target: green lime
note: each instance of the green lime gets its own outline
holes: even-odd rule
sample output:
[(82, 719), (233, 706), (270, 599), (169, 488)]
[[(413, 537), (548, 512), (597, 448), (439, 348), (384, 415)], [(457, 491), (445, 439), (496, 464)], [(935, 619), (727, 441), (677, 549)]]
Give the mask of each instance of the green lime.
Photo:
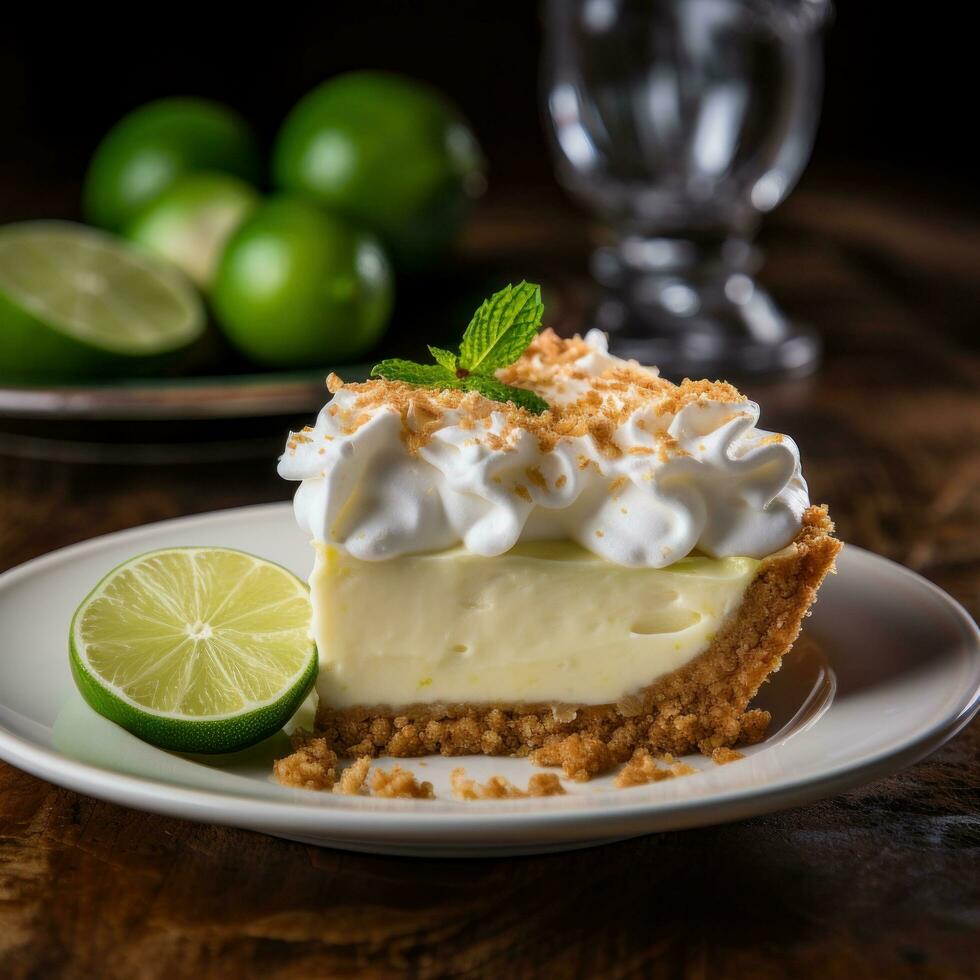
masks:
[(206, 317), (202, 302), (187, 280), (176, 270), (101, 231), (68, 222), (36, 221), (0, 227), (0, 376), (8, 380), (51, 380), (80, 378), (135, 369), (150, 359), (185, 348), (203, 334)]
[(315, 367), (349, 360), (365, 353), (378, 342), (387, 324), (392, 304), (393, 289), (388, 261), (374, 237), (323, 211), (312, 202), (290, 196), (271, 199), (254, 211), (229, 239), (219, 263), (211, 296), (216, 317), (230, 342), (258, 364), (281, 367)]
[(206, 289), (211, 284), (220, 254), (228, 238), (260, 201), (259, 194), (251, 185), (234, 176), (218, 173), (196, 173), (180, 177), (149, 204), (128, 227), (126, 237), (157, 255), (175, 264), (199, 286)]
[(98, 712), (153, 745), (182, 752), (211, 753), (235, 751), (255, 743), (278, 731), (292, 716), (312, 688), (317, 671), (317, 652), (310, 633), (311, 613), (307, 585), (283, 567), (244, 552), (212, 547), (162, 549), (131, 559), (110, 572), (81, 603), (72, 620), (69, 639), (70, 666), (77, 685), (85, 700)]
[(128, 114), (111, 129), (96, 149), (85, 178), (83, 193), (83, 209), (88, 222), (116, 231), (122, 231), (138, 212), (182, 174), (191, 171), (221, 171), (257, 182), (261, 173), (258, 150), (253, 135), (245, 122), (226, 106), (208, 100), (192, 98), (170, 98), (149, 103)]
[(277, 138), (273, 158), (274, 180), (285, 189), (309, 194), (335, 211), (364, 224), (380, 237), (400, 269), (418, 268), (434, 263), (455, 240), (469, 211), (472, 198), (483, 192), (483, 159), (478, 143), (463, 117), (438, 92), (415, 80), (383, 72), (363, 71), (341, 75), (312, 90), (292, 109)]

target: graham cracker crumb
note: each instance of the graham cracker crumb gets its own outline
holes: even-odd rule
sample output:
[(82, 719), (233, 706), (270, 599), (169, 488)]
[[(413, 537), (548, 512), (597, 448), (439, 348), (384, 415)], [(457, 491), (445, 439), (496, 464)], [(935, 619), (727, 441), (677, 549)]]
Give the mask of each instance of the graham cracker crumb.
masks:
[(748, 745), (756, 744), (765, 738), (771, 718), (769, 712), (759, 709), (753, 709), (746, 712), (742, 717), (740, 735), (737, 744)]
[(557, 775), (553, 773), (536, 773), (530, 777), (528, 787), (528, 796), (533, 797), (541, 797), (557, 795), (564, 795), (566, 792)]
[(661, 768), (647, 749), (638, 748), (631, 759), (616, 776), (615, 783), (616, 788), (625, 788), (673, 778), (673, 773), (667, 768)]
[(717, 765), (725, 765), (743, 759), (744, 755), (740, 752), (729, 747), (723, 746), (719, 746), (712, 751), (710, 757)]
[(330, 790), (337, 780), (337, 754), (330, 748), (324, 738), (312, 738), (300, 733), (294, 740), (294, 753), (273, 763), (274, 774), (279, 783), (284, 786), (313, 790)]
[(534, 764), (542, 766), (561, 766), (566, 776), (576, 781), (587, 781), (611, 769), (615, 763), (612, 752), (605, 743), (594, 737), (572, 734), (562, 739), (556, 740), (537, 750), (531, 757)]
[(625, 476), (618, 476), (609, 485), (608, 491), (612, 496), (616, 497), (626, 485), (629, 479)]
[(469, 801), (473, 800), (508, 799), (563, 795), (566, 791), (555, 774), (547, 773), (539, 773), (531, 776), (526, 791), (516, 786), (505, 777), (498, 775), (491, 776), (486, 783), (481, 784), (465, 776), (465, 768), (457, 767), (451, 772), (451, 784), (454, 795), (459, 799)]
[(525, 474), (530, 482), (541, 490), (546, 492), (549, 489), (547, 481), (542, 472), (539, 466), (534, 466), (526, 469)]
[(452, 769), (451, 778), (451, 785), (454, 796), (462, 800), (497, 799), (524, 797), (525, 794), (504, 777), (497, 775), (491, 777), (486, 783), (481, 785), (474, 780), (466, 777), (464, 768), (459, 767)]
[(435, 799), (432, 783), (427, 781), (419, 783), (412, 772), (395, 765), (389, 772), (378, 767), (372, 773), (370, 785), (373, 795), (385, 798)]
[(348, 795), (359, 795), (366, 781), (371, 762), (371, 756), (361, 756), (353, 763), (342, 771), (338, 785), (333, 786), (333, 791)]
[(662, 767), (646, 748), (637, 748), (630, 760), (616, 776), (615, 783), (616, 788), (627, 788), (693, 774), (698, 771), (686, 763), (674, 761), (670, 754), (665, 755), (661, 761), (666, 762), (668, 766)]

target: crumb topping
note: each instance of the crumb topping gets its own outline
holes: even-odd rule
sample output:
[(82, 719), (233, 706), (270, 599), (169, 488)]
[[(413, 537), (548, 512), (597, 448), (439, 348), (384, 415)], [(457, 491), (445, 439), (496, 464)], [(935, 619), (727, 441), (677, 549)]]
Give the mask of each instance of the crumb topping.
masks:
[(527, 794), (531, 797), (538, 797), (558, 795), (564, 795), (566, 792), (557, 775), (553, 773), (536, 773), (529, 778)]
[(418, 782), (412, 771), (403, 769), (397, 764), (389, 771), (379, 768), (375, 769), (371, 775), (370, 785), (373, 795), (385, 798), (435, 799), (432, 782)]
[(361, 756), (341, 773), (339, 781), (333, 788), (334, 792), (338, 792), (347, 795), (356, 795), (360, 794), (365, 784), (372, 759), (368, 756)]
[(564, 795), (566, 791), (557, 776), (552, 773), (537, 773), (531, 776), (526, 791), (516, 786), (505, 777), (498, 775), (491, 776), (486, 783), (481, 784), (472, 779), (466, 777), (464, 768), (458, 767), (451, 772), (451, 784), (453, 793), (456, 798), (466, 801), (494, 799), (510, 799)]
[(630, 759), (616, 776), (615, 783), (616, 788), (625, 788), (657, 782), (682, 776), (694, 774), (698, 771), (686, 763), (675, 761), (671, 755), (667, 754), (660, 759), (667, 765), (663, 765), (645, 748), (637, 748)]
[(612, 769), (616, 762), (615, 756), (606, 743), (597, 738), (576, 734), (572, 734), (563, 738), (555, 739), (533, 753), (531, 757), (533, 763), (540, 766), (560, 766), (567, 777), (580, 782), (585, 782)]
[(547, 492), (549, 488), (547, 481), (542, 472), (539, 466), (534, 466), (526, 469), (525, 474), (530, 482), (541, 490)]
[(527, 487), (522, 484), (516, 484), (512, 489), (515, 494), (529, 504), (533, 503), (533, 498)]
[(717, 765), (725, 765), (743, 759), (744, 755), (740, 752), (729, 747), (722, 746), (714, 749), (711, 753), (711, 758)]
[[(528, 431), (537, 441), (541, 452), (551, 452), (562, 438), (590, 436), (601, 454), (613, 459), (624, 455), (615, 438), (616, 430), (640, 409), (648, 408), (657, 416), (672, 416), (689, 404), (744, 402), (743, 396), (727, 382), (685, 379), (677, 386), (632, 361), (618, 364), (595, 375), (581, 368), (576, 362), (594, 351), (580, 336), (565, 340), (549, 329), (540, 333), (518, 361), (497, 374), (508, 385), (533, 390), (550, 403), (550, 409), (539, 416), (511, 403), (493, 401), (476, 392), (447, 389), (430, 389), (378, 378), (358, 383), (345, 383), (334, 373), (327, 378), (327, 387), (333, 395), (344, 389), (355, 394), (351, 407), (340, 411), (342, 431), (350, 435), (371, 419), (371, 410), (383, 409), (400, 414), (402, 438), (409, 451), (416, 454), (445, 423), (445, 412), (458, 411), (469, 430), (482, 421), (484, 430), (476, 439), (495, 449), (511, 450), (518, 430)], [(664, 431), (650, 432), (662, 454), (674, 451), (671, 438)], [(572, 402), (556, 397), (575, 384), (585, 390)], [(494, 413), (505, 420), (502, 433), (490, 432)], [(294, 434), (288, 448), (295, 450), (303, 434)]]
[(284, 786), (313, 790), (330, 790), (336, 782), (338, 756), (328, 745), (325, 738), (312, 738), (304, 733), (298, 733), (293, 740), (294, 753), (274, 762), (274, 774), (279, 783)]
[(338, 775), (338, 756), (324, 737), (315, 737), (301, 730), (292, 737), (294, 751), (288, 757), (274, 761), (273, 771), (278, 782), (285, 786), (317, 791), (332, 791), (347, 795), (360, 795), (367, 784), (374, 796), (387, 798), (435, 799), (431, 782), (419, 782), (411, 771), (396, 765), (389, 771), (379, 768), (374, 769), (368, 785), (368, 776), (372, 761), (369, 755), (360, 756)]

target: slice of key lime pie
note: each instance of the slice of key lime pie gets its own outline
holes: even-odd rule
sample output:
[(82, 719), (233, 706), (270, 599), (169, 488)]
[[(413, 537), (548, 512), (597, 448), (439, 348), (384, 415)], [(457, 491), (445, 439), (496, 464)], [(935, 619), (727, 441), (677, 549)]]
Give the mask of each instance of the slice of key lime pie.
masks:
[(313, 426), (291, 435), (278, 472), (301, 483), (295, 497), (295, 515), (316, 549), (311, 584), (314, 634), (320, 656), (318, 730), (344, 755), (525, 754), (573, 733), (600, 739), (622, 760), (638, 748), (675, 753), (711, 750), (762, 737), (769, 715), (748, 706), (762, 683), (779, 667), (840, 547), (825, 508), (810, 506), (796, 445), (788, 437), (758, 429), (759, 408), (726, 382), (662, 380), (657, 371), (610, 355), (602, 332), (565, 340), (540, 327), (542, 309), (538, 287), (523, 283), (494, 295), (475, 315), (457, 353), (432, 348), (435, 364), (383, 361), (364, 384), (327, 380), (332, 396)]

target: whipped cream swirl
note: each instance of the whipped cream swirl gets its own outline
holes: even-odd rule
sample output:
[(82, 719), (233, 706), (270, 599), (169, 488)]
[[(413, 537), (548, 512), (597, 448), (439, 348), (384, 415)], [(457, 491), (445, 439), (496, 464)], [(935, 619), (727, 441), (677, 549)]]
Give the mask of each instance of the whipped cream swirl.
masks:
[[(483, 396), (470, 395), (458, 406), (445, 408), (434, 427), (430, 415), (382, 403), (366, 406), (359, 386), (341, 388), (321, 411), (314, 426), (292, 435), (278, 466), (281, 477), (302, 481), (293, 501), (298, 524), (316, 540), (329, 543), (362, 560), (373, 561), (460, 545), (486, 557), (505, 553), (520, 540), (569, 539), (609, 561), (628, 566), (664, 567), (696, 550), (713, 557), (763, 557), (787, 545), (796, 534), (809, 501), (797, 447), (790, 438), (758, 429), (760, 406), (735, 394), (714, 398), (710, 384), (682, 398), (672, 397), (681, 389), (664, 381), (636, 388), (620, 378), (657, 379), (657, 371), (610, 356), (605, 335), (593, 329), (583, 340), (562, 342), (566, 356), (552, 359), (533, 347), (525, 357), (523, 386), (535, 389), (553, 406), (587, 402), (614, 421), (604, 445), (590, 433), (562, 435), (548, 445), (515, 421), (515, 412), (484, 402), (476, 424), (470, 407)], [(433, 430), (415, 446), (405, 436), (428, 423)]]

